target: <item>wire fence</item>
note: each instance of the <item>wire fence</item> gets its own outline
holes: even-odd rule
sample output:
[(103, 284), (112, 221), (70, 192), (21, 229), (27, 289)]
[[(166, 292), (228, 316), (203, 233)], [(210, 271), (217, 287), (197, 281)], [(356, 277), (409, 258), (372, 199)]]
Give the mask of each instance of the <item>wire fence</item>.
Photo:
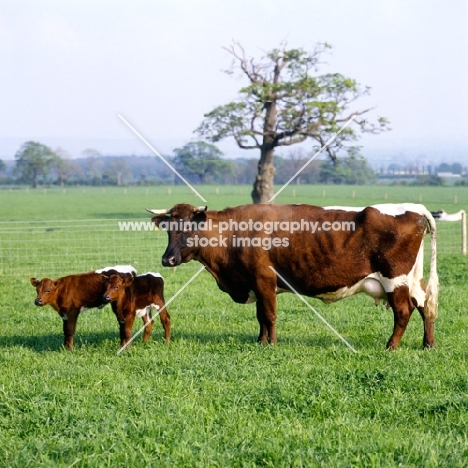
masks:
[(56, 277), (74, 273), (89, 271), (116, 264), (131, 264), (140, 272), (153, 271), (161, 266), (161, 257), (167, 245), (167, 234), (153, 230), (147, 231), (121, 230), (117, 220), (94, 220), (22, 222), (0, 222), (0, 275), (10, 275), (19, 276), (23, 275)]
[[(114, 219), (61, 221), (0, 222), (0, 276), (56, 277), (76, 273), (90, 271), (112, 265), (123, 264), (132, 264), (140, 274), (147, 271), (157, 271), (161, 268), (161, 257), (167, 246), (167, 232), (155, 231), (150, 222), (142, 224), (141, 219), (120, 221)], [(462, 254), (463, 242), (461, 226), (465, 224), (464, 220), (453, 222), (437, 222), (438, 232), (438, 256)], [(425, 243), (426, 259), (429, 258), (430, 243), (428, 237)], [(192, 266), (197, 269), (198, 264)]]

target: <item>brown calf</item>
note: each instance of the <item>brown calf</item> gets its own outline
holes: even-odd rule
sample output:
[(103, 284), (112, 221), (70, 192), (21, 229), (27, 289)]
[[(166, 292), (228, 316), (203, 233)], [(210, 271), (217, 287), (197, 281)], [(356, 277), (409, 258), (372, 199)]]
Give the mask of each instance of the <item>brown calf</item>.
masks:
[(116, 274), (131, 277), (136, 274), (136, 270), (130, 266), (115, 266), (91, 272), (66, 276), (53, 280), (49, 278), (44, 278), (40, 280), (33, 278), (30, 279), (31, 284), (36, 288), (37, 294), (34, 304), (41, 307), (49, 305), (57, 311), (63, 321), (64, 343), (64, 347), (68, 349), (72, 349), (74, 344), (74, 337), (78, 315), (83, 311), (90, 308), (97, 307), (101, 308), (105, 306), (107, 301), (103, 300), (103, 294), (105, 290), (105, 283), (110, 275)]
[(145, 342), (149, 339), (153, 325), (151, 309), (153, 307), (160, 311), (159, 316), (164, 329), (166, 342), (170, 342), (170, 316), (165, 307), (164, 292), (164, 281), (161, 275), (157, 273), (147, 273), (133, 277), (130, 276), (124, 277), (117, 275), (111, 275), (107, 282), (103, 300), (112, 302), (114, 312), (119, 323), (120, 329), (121, 346), (124, 347), (131, 338), (133, 324), (136, 316), (141, 317), (145, 325), (143, 340)]

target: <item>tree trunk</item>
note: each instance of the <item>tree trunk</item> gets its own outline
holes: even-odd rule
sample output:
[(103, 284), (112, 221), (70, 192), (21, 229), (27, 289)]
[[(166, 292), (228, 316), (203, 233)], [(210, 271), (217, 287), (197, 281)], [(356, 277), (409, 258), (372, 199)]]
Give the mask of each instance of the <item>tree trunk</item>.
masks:
[(253, 190), (251, 194), (253, 202), (254, 204), (263, 203), (268, 203), (271, 198), (274, 194), (274, 179), (275, 169), (273, 163), (274, 147), (265, 148), (261, 147), (261, 157), (258, 166), (258, 173), (253, 186)]
[(275, 172), (273, 156), (276, 143), (274, 139), (277, 115), (276, 102), (273, 96), (265, 105), (266, 110), (263, 131), (264, 133), (261, 148), (261, 155), (258, 167), (258, 173), (255, 180), (252, 193), (252, 199), (255, 204), (262, 203), (268, 203), (271, 198), (274, 194), (274, 176)]

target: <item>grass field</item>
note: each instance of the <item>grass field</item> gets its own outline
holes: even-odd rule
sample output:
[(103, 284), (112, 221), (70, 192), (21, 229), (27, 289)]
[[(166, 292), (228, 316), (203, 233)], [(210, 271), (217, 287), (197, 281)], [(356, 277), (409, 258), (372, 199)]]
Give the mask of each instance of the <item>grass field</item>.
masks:
[[(209, 274), (203, 271), (169, 306), (173, 325), (171, 344), (164, 345), (160, 323), (157, 319), (150, 342), (143, 344), (139, 338), (128, 351), (118, 355), (118, 326), (110, 308), (87, 311), (79, 318), (74, 352), (64, 351), (61, 321), (55, 310), (33, 306), (35, 292), (29, 283), (28, 264), (16, 275), (0, 274), (0, 467), (145, 467), (152, 466), (221, 467), (288, 466), (464, 467), (468, 459), (468, 321), (464, 300), (468, 293), (468, 259), (461, 255), (441, 253), (438, 260), (441, 289), (436, 335), (438, 349), (422, 351), (422, 320), (415, 312), (397, 352), (383, 350), (393, 327), (393, 314), (367, 297), (358, 296), (326, 306), (316, 299), (307, 299), (358, 351), (353, 354), (294, 294), (278, 296), (278, 346), (257, 346), (258, 327), (254, 305), (237, 305), (220, 291)], [(144, 207), (165, 208), (181, 201), (202, 204), (186, 187), (78, 188), (74, 189), (0, 190), (0, 219), (1, 223), (74, 220), (127, 219), (148, 219)], [(468, 188), (290, 186), (277, 198), (280, 203), (363, 205), (387, 202), (423, 202), (429, 209), (468, 210)], [(144, 236), (154, 237), (156, 248), (146, 258), (134, 257), (165, 275), (167, 300), (171, 298), (200, 267), (196, 263), (184, 265), (174, 270), (162, 268), (160, 258), (165, 247), (164, 234), (149, 232)], [(250, 187), (198, 187), (212, 209), (248, 203)], [(61, 268), (73, 274), (85, 254), (94, 269), (102, 266), (90, 249), (62, 255)], [(137, 243), (128, 237), (127, 249), (141, 254)], [(26, 224), (32, 246), (37, 242), (32, 227)], [(58, 250), (64, 248), (59, 231), (56, 240)], [(0, 247), (8, 232), (0, 230)]]

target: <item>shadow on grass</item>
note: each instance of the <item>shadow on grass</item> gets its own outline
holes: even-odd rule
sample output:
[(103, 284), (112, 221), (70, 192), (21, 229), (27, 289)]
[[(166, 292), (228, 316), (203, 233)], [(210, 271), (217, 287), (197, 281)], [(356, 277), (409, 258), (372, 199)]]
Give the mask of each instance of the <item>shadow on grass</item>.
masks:
[[(59, 333), (55, 334), (39, 335), (32, 335), (28, 336), (24, 335), (4, 336), (0, 337), (0, 349), (20, 347), (28, 348), (37, 352), (44, 352), (55, 351), (63, 349), (63, 335)], [(118, 337), (118, 333), (106, 332), (100, 333), (89, 333), (85, 335), (75, 334), (75, 349), (86, 346), (98, 346), (107, 341), (115, 341), (116, 350), (120, 343)]]
[[(225, 344), (234, 346), (243, 345), (260, 345), (257, 341), (257, 335), (246, 333), (235, 333), (223, 332), (219, 333), (199, 332), (184, 332), (171, 335), (171, 342), (176, 343), (184, 342), (189, 343), (198, 343), (202, 345), (218, 345)], [(38, 353), (63, 350), (63, 337), (60, 333), (52, 334), (28, 336), (22, 335), (5, 336), (0, 337), (0, 349), (22, 347), (30, 349)], [(120, 345), (118, 333), (108, 332), (79, 334), (75, 335), (75, 349), (92, 346), (97, 347), (102, 346), (104, 342), (111, 342), (117, 351)], [(340, 344), (332, 337), (315, 337), (293, 338), (289, 336), (283, 338), (279, 336), (277, 346), (304, 346), (312, 348), (321, 348), (326, 349), (333, 348)], [(151, 336), (150, 342), (163, 342), (162, 333), (153, 332)], [(137, 346), (143, 341), (140, 335), (132, 342), (132, 347)]]
[[(187, 342), (196, 342), (204, 345), (224, 343), (235, 345), (255, 344), (262, 346), (257, 340), (257, 334), (220, 332), (213, 333), (195, 332), (183, 332), (172, 336), (171, 341), (176, 342), (184, 341)], [(347, 347), (341, 342), (333, 337), (321, 336), (309, 336), (301, 337), (281, 336), (281, 333), (278, 338), (277, 346), (304, 346), (312, 348), (320, 348), (327, 349), (334, 348), (341, 345), (345, 348)]]

